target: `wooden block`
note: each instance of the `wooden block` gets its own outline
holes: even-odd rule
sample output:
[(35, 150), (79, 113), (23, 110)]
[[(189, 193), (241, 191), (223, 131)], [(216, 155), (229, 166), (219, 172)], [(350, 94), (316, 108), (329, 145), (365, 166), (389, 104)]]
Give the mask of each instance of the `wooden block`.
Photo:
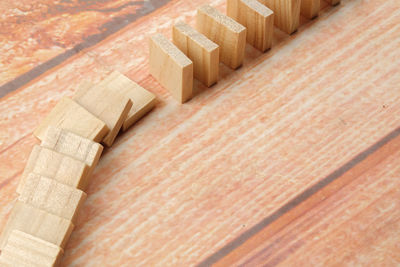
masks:
[(74, 227), (71, 221), (65, 219), (24, 203), (17, 201), (14, 206), (0, 238), (0, 249), (3, 249), (9, 236), (13, 230), (18, 230), (34, 236), (43, 240), (51, 243), (62, 248), (64, 248)]
[(31, 235), (18, 230), (12, 230), (0, 257), (1, 266), (36, 267), (48, 267), (57, 266), (63, 254), (62, 248)]
[(273, 35), (274, 15), (273, 11), (268, 8), (256, 0), (227, 0), (227, 15), (247, 28), (247, 42), (259, 50), (263, 52), (271, 48)]
[(208, 5), (205, 5), (197, 10), (196, 25), (197, 30), (206, 36), (211, 40), (220, 46), (220, 61), (231, 68), (236, 69), (242, 65), (244, 57), (246, 40), (246, 28), (231, 18), (221, 13), (214, 8)]
[(99, 143), (109, 130), (105, 123), (86, 110), (81, 106), (71, 99), (67, 97), (63, 97), (35, 130), (34, 135), (41, 140), (43, 140), (48, 127), (52, 126), (64, 129)]
[(145, 89), (119, 72), (118, 71), (114, 71), (98, 84), (100, 86), (108, 86), (116, 89), (120, 91), (125, 95), (130, 98), (133, 104), (122, 126), (122, 130), (125, 131), (132, 125), (154, 108), (156, 102), (156, 98), (154, 94)]
[(320, 9), (320, 0), (301, 0), (301, 14), (307, 18), (310, 19), (317, 17), (319, 13)]
[(193, 62), (165, 37), (160, 34), (158, 34), (150, 38), (149, 46), (150, 46), (150, 74), (157, 79), (162, 86), (169, 90), (174, 98), (182, 104), (192, 98), (193, 82)]
[(52, 150), (35, 145), (31, 153), (23, 173), (19, 184), (17, 188), (17, 193), (21, 194), (27, 178), (30, 173), (35, 173), (55, 180), (59, 182), (79, 189), (84, 190), (84, 186), (89, 183), (84, 179), (88, 179), (87, 174), (88, 169), (87, 165), (83, 162)]
[(179, 22), (173, 26), (173, 42), (179, 49), (193, 61), (194, 71), (194, 77), (200, 81), (205, 85), (209, 87), (217, 82), (218, 78), (219, 64), (219, 46), (200, 33), (195, 30), (187, 24), (183, 22)]
[[(92, 173), (98, 162), (100, 157), (103, 150), (103, 146), (98, 143), (65, 130), (49, 126), (45, 136), (41, 143), (41, 146), (71, 157), (83, 162), (88, 166), (88, 169), (86, 177), (88, 177), (81, 182), (88, 182), (90, 179)], [(88, 184), (82, 184), (82, 188), (86, 188)]]
[(24, 186), (18, 200), (22, 202), (71, 221), (74, 223), (79, 210), (86, 198), (86, 193), (80, 190), (58, 182), (57, 181), (34, 173), (30, 173), (27, 178)]
[(83, 85), (78, 90), (73, 99), (79, 104), (87, 110), (105, 123), (110, 130), (107, 135), (103, 138), (102, 142), (107, 146), (111, 146), (123, 124), (132, 106), (132, 101), (126, 95), (112, 87), (100, 85), (88, 86)]
[(258, 0), (269, 8), (274, 12), (274, 23), (278, 28), (287, 33), (291, 34), (297, 30), (299, 26), (301, 0)]
[(341, 0), (326, 0), (328, 3), (334, 6), (339, 4)]

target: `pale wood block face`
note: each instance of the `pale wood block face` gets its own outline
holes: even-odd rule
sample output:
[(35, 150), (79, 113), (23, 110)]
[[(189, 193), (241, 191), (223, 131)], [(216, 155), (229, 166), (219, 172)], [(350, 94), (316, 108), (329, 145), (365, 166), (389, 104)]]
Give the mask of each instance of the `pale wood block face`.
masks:
[(107, 135), (103, 138), (102, 142), (108, 146), (112, 145), (128, 114), (132, 106), (132, 101), (124, 94), (112, 87), (100, 85), (89, 86), (85, 84), (78, 89), (76, 94), (73, 99), (79, 104), (87, 110), (105, 123), (110, 130)]
[(274, 15), (273, 11), (266, 7), (256, 0), (227, 0), (227, 15), (247, 28), (247, 42), (259, 50), (263, 52), (271, 48), (273, 35)]
[(196, 27), (198, 31), (220, 46), (220, 61), (232, 69), (236, 69), (242, 65), (244, 57), (246, 40), (246, 28), (231, 18), (221, 13), (214, 8), (208, 5), (205, 5), (198, 9), (196, 19)]
[[(87, 179), (84, 179), (83, 182), (88, 182), (91, 175), (94, 169), (98, 162), (100, 157), (103, 150), (103, 146), (98, 143), (65, 130), (57, 128), (50, 126), (47, 130), (45, 137), (41, 142), (41, 146), (71, 157), (83, 162), (88, 166)], [(86, 188), (88, 184), (82, 184), (82, 188)]]
[(200, 81), (205, 85), (209, 87), (217, 82), (218, 78), (219, 64), (219, 46), (197, 31), (184, 22), (179, 22), (173, 26), (173, 42), (179, 49), (193, 61), (194, 71), (194, 77)]
[(13, 230), (18, 230), (34, 236), (38, 238), (53, 244), (62, 248), (64, 248), (74, 227), (71, 221), (65, 219), (24, 203), (17, 201), (15, 204), (8, 220), (0, 238), (0, 248), (3, 249), (7, 241), (9, 236)]
[(296, 31), (299, 26), (300, 10), (301, 0), (258, 0), (269, 8), (274, 12), (274, 23), (278, 28), (287, 33), (291, 34)]
[(90, 113), (84, 108), (68, 97), (63, 97), (43, 120), (34, 132), (34, 135), (41, 140), (44, 138), (48, 127), (51, 126), (67, 130), (71, 132), (94, 141), (96, 142), (100, 142), (109, 130), (105, 123)]
[(150, 74), (157, 79), (161, 85), (171, 92), (172, 96), (182, 104), (192, 98), (193, 84), (193, 62), (165, 37), (160, 34), (158, 34), (150, 38), (149, 47), (150, 45), (150, 54), (149, 58), (150, 64)]
[(117, 71), (114, 71), (98, 84), (100, 86), (105, 86), (113, 88), (119, 91), (125, 95), (130, 98), (133, 103), (131, 108), (122, 126), (122, 130), (125, 131), (136, 122), (146, 114), (154, 108), (156, 102), (156, 98), (154, 94), (145, 89), (124, 75)]
[(301, 14), (307, 18), (310, 19), (317, 17), (319, 13), (320, 7), (320, 0), (301, 0)]
[(89, 183), (84, 179), (89, 179), (87, 175), (88, 168), (87, 165), (83, 162), (52, 150), (35, 145), (30, 155), (19, 184), (17, 188), (17, 193), (21, 194), (27, 178), (30, 173), (38, 174), (55, 180), (59, 182), (79, 189), (84, 190), (84, 186)]
[(86, 193), (80, 190), (58, 182), (57, 181), (34, 173), (30, 173), (27, 178), (24, 186), (18, 200), (40, 209), (71, 221), (75, 223), (76, 216), (86, 197)]
[(62, 248), (51, 243), (45, 241), (29, 234), (17, 230), (13, 230), (10, 234), (7, 241), (5, 246), (1, 254), (0, 259), (2, 259), (6, 266), (31, 266), (38, 267), (55, 266), (59, 263), (62, 256), (63, 252)]

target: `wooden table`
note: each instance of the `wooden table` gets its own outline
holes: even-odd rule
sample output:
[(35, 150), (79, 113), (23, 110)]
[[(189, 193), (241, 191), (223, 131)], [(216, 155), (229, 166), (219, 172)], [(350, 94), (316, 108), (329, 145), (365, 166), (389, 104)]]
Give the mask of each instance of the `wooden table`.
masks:
[[(203, 1), (127, 1), (28, 1), (18, 0), (1, 4), (1, 42), (0, 158), (0, 231), (16, 198), (15, 189), (32, 147), (37, 141), (31, 134), (34, 128), (63, 95), (71, 96), (82, 80), (98, 82), (113, 70), (118, 70), (158, 96), (157, 108), (128, 131), (119, 136), (112, 148), (105, 151), (88, 190), (88, 196), (63, 258), (63, 266), (144, 266), (231, 265), (332, 266), (337, 265), (398, 266), (400, 261), (400, 5), (398, 0), (343, 0), (341, 5), (333, 8), (325, 4), (319, 18), (311, 21), (303, 19), (299, 31), (291, 36), (275, 29), (273, 49), (263, 55), (248, 45), (244, 66), (235, 72), (221, 65), (219, 84), (208, 89), (195, 82), (196, 98), (181, 106), (149, 74), (147, 37), (157, 32), (171, 36), (171, 24), (182, 19), (193, 25), (196, 10)], [(225, 0), (214, 0), (210, 3), (225, 12)]]

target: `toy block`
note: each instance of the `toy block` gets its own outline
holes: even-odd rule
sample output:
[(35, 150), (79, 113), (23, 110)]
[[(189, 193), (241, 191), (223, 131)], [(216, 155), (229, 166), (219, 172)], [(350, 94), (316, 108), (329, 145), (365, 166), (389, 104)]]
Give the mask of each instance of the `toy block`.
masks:
[(338, 5), (339, 4), (341, 0), (326, 0), (327, 2), (333, 6)]
[(154, 108), (156, 101), (155, 95), (142, 87), (124, 75), (117, 71), (114, 71), (98, 84), (100, 86), (108, 86), (114, 88), (130, 98), (133, 104), (122, 126), (122, 130), (125, 131), (132, 125)]
[(160, 34), (151, 37), (149, 46), (150, 46), (150, 74), (157, 79), (162, 86), (169, 90), (174, 98), (182, 104), (192, 98), (193, 84), (193, 62), (174, 45), (165, 37)]
[(309, 19), (312, 19), (318, 16), (320, 8), (320, 0), (301, 0), (301, 14), (305, 17)]
[(227, 0), (227, 15), (247, 28), (247, 42), (259, 50), (263, 52), (271, 48), (273, 35), (274, 15), (273, 11), (268, 8), (256, 0)]
[(21, 231), (13, 230), (10, 234), (0, 257), (0, 266), (21, 267), (48, 267), (57, 266), (63, 254), (62, 248), (53, 244)]
[(59, 182), (79, 189), (84, 190), (84, 186), (89, 183), (84, 179), (89, 179), (87, 176), (88, 166), (83, 162), (46, 148), (35, 145), (30, 155), (19, 184), (17, 188), (17, 193), (21, 194), (26, 182), (27, 178), (30, 173), (35, 173), (55, 180)]
[(287, 33), (290, 34), (294, 33), (299, 27), (300, 11), (301, 0), (258, 0), (269, 8), (274, 12), (274, 23), (278, 28)]
[(105, 136), (102, 141), (105, 145), (110, 146), (112, 145), (128, 114), (132, 106), (132, 101), (123, 93), (109, 86), (97, 85), (92, 86), (84, 85), (78, 88), (76, 95), (72, 98), (76, 102), (105, 123), (110, 130)]
[(27, 178), (24, 186), (18, 200), (45, 211), (71, 221), (75, 223), (76, 216), (81, 206), (86, 198), (86, 193), (80, 190), (58, 182), (57, 181), (34, 173), (30, 173)]
[(71, 99), (67, 97), (63, 97), (35, 130), (34, 135), (41, 140), (43, 140), (48, 127), (52, 126), (64, 129), (99, 143), (109, 130), (105, 123), (90, 113), (81, 106)]
[(18, 230), (26, 233), (53, 244), (62, 248), (64, 248), (74, 227), (71, 221), (65, 219), (29, 205), (21, 202), (17, 200), (12, 210), (9, 218), (0, 237), (0, 249), (3, 249), (10, 235), (13, 230)]
[[(81, 182), (88, 182), (94, 169), (98, 162), (100, 157), (103, 150), (103, 146), (98, 143), (65, 130), (49, 126), (45, 136), (41, 143), (41, 147), (47, 148), (76, 159), (85, 163), (88, 167), (87, 175), (87, 179), (85, 179)], [(82, 184), (82, 188), (86, 188), (88, 184)]]
[(214, 8), (208, 5), (204, 5), (197, 10), (196, 25), (197, 30), (211, 40), (220, 46), (220, 61), (232, 69), (236, 69), (243, 64), (246, 41), (246, 28), (231, 18), (221, 13)]
[(194, 73), (194, 77), (200, 81), (205, 85), (209, 87), (217, 82), (219, 69), (219, 46), (197, 31), (184, 22), (179, 22), (173, 26), (173, 42), (189, 59), (193, 61)]

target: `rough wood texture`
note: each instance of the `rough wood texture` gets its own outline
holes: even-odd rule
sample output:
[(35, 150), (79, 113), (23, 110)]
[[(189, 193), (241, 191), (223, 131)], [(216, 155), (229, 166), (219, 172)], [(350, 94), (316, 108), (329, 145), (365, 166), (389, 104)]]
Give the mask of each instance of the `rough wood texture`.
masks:
[(68, 156), (76, 159), (85, 163), (88, 167), (87, 174), (86, 173), (87, 179), (82, 180), (82, 188), (86, 188), (88, 184), (84, 184), (89, 181), (93, 171), (97, 164), (103, 150), (103, 146), (98, 143), (65, 130), (64, 130), (50, 126), (47, 130), (46, 134), (42, 141), (40, 145), (45, 148), (47, 148)]
[(84, 186), (86, 186), (89, 182), (85, 180), (91, 178), (87, 176), (88, 170), (87, 165), (83, 162), (52, 150), (35, 145), (32, 150), (20, 179), (17, 190), (17, 193), (21, 194), (29, 174), (34, 173), (53, 179), (61, 183), (80, 189), (85, 190)]
[(130, 98), (133, 104), (122, 127), (122, 130), (125, 131), (145, 115), (154, 108), (156, 102), (156, 98), (154, 94), (145, 89), (141, 86), (124, 75), (117, 71), (113, 71), (113, 72), (100, 82), (99, 85), (102, 86), (108, 85), (108, 86), (118, 90), (125, 95)]
[(14, 229), (9, 236), (6, 245), (2, 251), (0, 257), (0, 264), (4, 267), (50, 267), (57, 266), (61, 259), (63, 251), (60, 247), (31, 235)]
[(301, 0), (260, 0), (260, 2), (270, 8), (274, 12), (275, 24), (278, 28), (287, 33), (290, 34), (294, 33), (299, 27), (300, 13)]
[(71, 221), (75, 223), (77, 214), (86, 198), (86, 193), (80, 190), (58, 182), (55, 180), (36, 174), (30, 173), (27, 178), (24, 186), (18, 200), (22, 202)]
[(220, 46), (220, 61), (232, 69), (238, 69), (243, 63), (246, 40), (246, 28), (235, 21), (231, 18), (221, 13), (216, 9), (208, 5), (204, 5), (197, 10), (196, 23), (196, 29), (208, 38)]
[(63, 97), (41, 122), (34, 132), (34, 135), (41, 140), (43, 140), (48, 127), (52, 126), (64, 129), (84, 137), (99, 143), (109, 131), (108, 127), (100, 120), (86, 110), (74, 101), (67, 97)]
[(125, 120), (132, 106), (132, 101), (122, 92), (113, 88), (107, 84), (103, 83), (102, 85), (84, 86), (79, 87), (76, 94), (73, 99), (74, 100), (92, 114), (105, 123), (109, 130), (102, 140), (102, 143), (110, 147), (113, 143)]
[(319, 13), (320, 7), (320, 0), (301, 0), (301, 15), (305, 16), (306, 18), (311, 19), (317, 17)]
[(219, 46), (197, 31), (184, 22), (178, 22), (173, 27), (173, 31), (172, 35), (174, 44), (191, 60), (193, 61), (194, 71), (194, 77), (200, 81), (205, 85), (209, 87), (218, 82), (219, 66)]
[(161, 34), (158, 34), (151, 37), (149, 43), (149, 60), (150, 72), (153, 77), (157, 79), (160, 84), (170, 91), (174, 98), (182, 104), (192, 98), (193, 84), (193, 62), (174, 45), (165, 37)]
[(273, 38), (273, 34), (274, 16), (273, 11), (263, 5), (257, 0), (227, 0), (227, 15), (247, 28), (247, 42), (259, 50), (263, 52), (271, 48)]
[(34, 236), (38, 238), (51, 243), (62, 248), (64, 248), (74, 227), (71, 221), (65, 219), (60, 217), (36, 208), (27, 204), (17, 201), (12, 210), (10, 216), (0, 237), (0, 248), (3, 249), (7, 241), (9, 236), (13, 230), (18, 230)]

